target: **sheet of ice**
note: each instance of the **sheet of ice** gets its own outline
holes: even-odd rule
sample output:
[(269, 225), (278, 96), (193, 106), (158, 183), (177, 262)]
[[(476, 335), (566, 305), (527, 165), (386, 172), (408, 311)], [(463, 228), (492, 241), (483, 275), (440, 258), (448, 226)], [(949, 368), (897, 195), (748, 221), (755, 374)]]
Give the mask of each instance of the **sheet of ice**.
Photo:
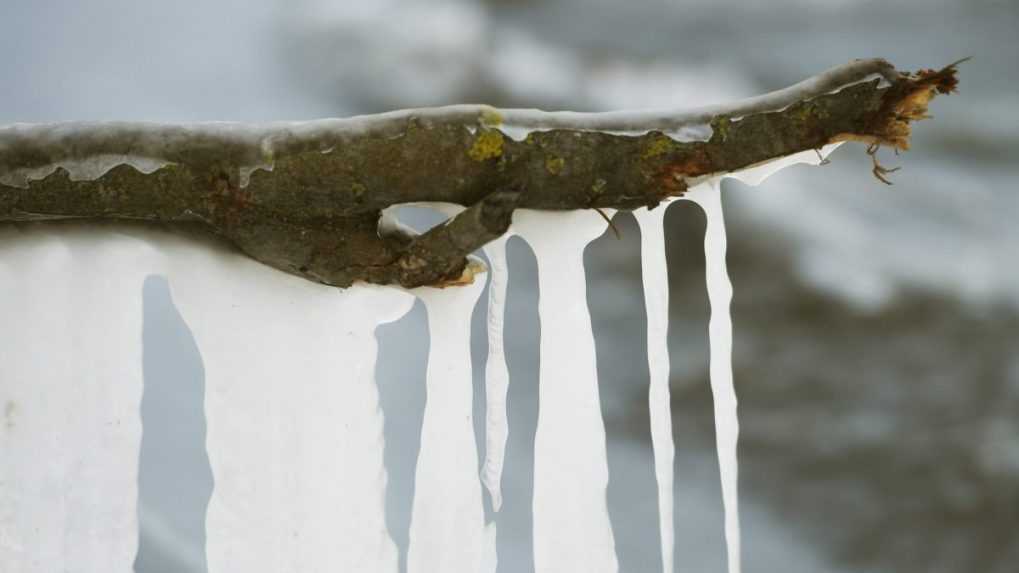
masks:
[(739, 573), (741, 569), (741, 545), (738, 506), (738, 474), (737, 447), (739, 428), (737, 413), (737, 403), (732, 374), (732, 328), (730, 312), (732, 289), (726, 266), (726, 237), (721, 200), (719, 179), (713, 179), (690, 190), (686, 198), (699, 204), (707, 217), (704, 245), (706, 264), (706, 281), (711, 313), (709, 324), (710, 356), (709, 361), (710, 381), (714, 404), (714, 418), (724, 511), (725, 533), (729, 573)]
[(374, 379), (377, 343), (373, 332), (378, 324), (397, 319), (410, 309), (414, 297), (396, 289), (361, 285), (344, 290), (318, 285), (277, 271), (225, 250), (164, 238), (162, 245), (167, 254), (171, 289), (182, 315), (192, 330), (204, 360), (206, 384), (207, 447), (215, 484), (207, 515), (207, 554), (210, 573), (304, 571), (397, 571), (398, 552), (386, 529), (384, 506), (386, 476), (383, 463), (383, 421)]
[(498, 512), (502, 505), (501, 484), (506, 444), (508, 436), (507, 398), (509, 374), (504, 351), (503, 335), (508, 273), (506, 254), (506, 243), (512, 234), (508, 233), (486, 245), (484, 249), (489, 261), (489, 288), (487, 329), (488, 351), (486, 366), (486, 440), (485, 459), (481, 474), (482, 481), (490, 494), (493, 511)]
[(79, 572), (84, 573), (130, 573), (137, 548), (137, 470), (141, 433), (140, 404), (142, 389), (142, 281), (155, 253), (145, 244), (125, 236), (74, 226), (17, 229), (8, 226), (0, 230), (0, 427), (0, 570), (23, 573)]
[(670, 365), (667, 342), (669, 311), (669, 288), (664, 238), (664, 218), (669, 204), (665, 203), (652, 210), (642, 208), (633, 212), (641, 232), (642, 275), (647, 322), (647, 340), (649, 375), (650, 380), (648, 393), (651, 435), (658, 494), (659, 525), (663, 570), (670, 573), (674, 570), (673, 469), (675, 451), (672, 434), (671, 406), (669, 381)]
[(495, 572), (495, 525), (485, 527), (473, 418), (472, 367), (470, 357), (470, 333), (471, 315), (484, 286), (483, 280), (475, 280), (472, 284), (458, 288), (421, 288), (413, 291), (424, 303), (428, 312), (430, 346), (426, 382), (426, 401), (422, 425), (420, 450), (415, 475), (415, 490), (409, 536), (407, 573), (430, 573), (435, 572), (462, 573)]
[(536, 573), (579, 571), (587, 573), (613, 573), (618, 568), (606, 497), (608, 474), (604, 425), (601, 414), (594, 342), (587, 302), (583, 255), (585, 246), (604, 232), (606, 222), (595, 211), (543, 212), (520, 210), (514, 216), (514, 230), (530, 244), (536, 256), (539, 280), (540, 355), (539, 376), (539, 410), (535, 442), (533, 513), (534, 556)]

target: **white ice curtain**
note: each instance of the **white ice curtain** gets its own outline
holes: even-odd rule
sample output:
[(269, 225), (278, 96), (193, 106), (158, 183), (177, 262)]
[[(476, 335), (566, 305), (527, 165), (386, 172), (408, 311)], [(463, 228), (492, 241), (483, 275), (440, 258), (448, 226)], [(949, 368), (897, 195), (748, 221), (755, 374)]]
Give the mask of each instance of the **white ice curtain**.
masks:
[[(484, 523), (482, 481), (497, 505), (506, 432), (505, 398), (508, 379), (499, 335), (490, 350), (486, 464), (480, 473), (472, 415), (471, 315), (483, 291), (484, 278), (467, 287), (413, 291), (364, 285), (338, 290), (279, 272), (215, 244), (137, 227), (62, 223), (0, 228), (0, 573), (126, 573), (132, 570), (138, 541), (137, 492), (142, 384), (142, 283), (150, 275), (167, 275), (175, 302), (194, 335), (205, 365), (207, 449), (215, 484), (207, 515), (207, 560), (210, 573), (398, 572), (398, 552), (386, 526), (383, 421), (375, 378), (378, 325), (403, 317), (418, 297), (428, 312), (430, 338), (425, 407), (416, 473), (407, 564), (409, 573), (496, 571), (495, 528)], [(539, 420), (535, 439), (534, 560), (537, 573), (572, 571), (614, 573), (618, 568), (606, 502), (608, 467), (583, 263), (584, 246), (604, 232), (607, 225), (596, 212), (547, 213), (520, 211), (510, 232), (528, 241), (537, 259), (540, 325)], [(730, 297), (718, 180), (710, 180), (687, 193), (706, 210), (712, 377), (730, 573), (739, 572), (740, 542), (737, 507), (736, 398), (732, 388)], [(660, 511), (662, 563), (672, 563), (672, 446), (668, 407), (667, 296), (662, 210), (636, 213), (642, 230), (646, 303), (656, 316), (649, 323), (650, 402)], [(489, 331), (501, 331), (506, 279), (504, 239), (490, 246), (496, 285), (489, 297)], [(806, 152), (732, 175), (754, 185), (787, 164), (820, 162), (830, 149)]]

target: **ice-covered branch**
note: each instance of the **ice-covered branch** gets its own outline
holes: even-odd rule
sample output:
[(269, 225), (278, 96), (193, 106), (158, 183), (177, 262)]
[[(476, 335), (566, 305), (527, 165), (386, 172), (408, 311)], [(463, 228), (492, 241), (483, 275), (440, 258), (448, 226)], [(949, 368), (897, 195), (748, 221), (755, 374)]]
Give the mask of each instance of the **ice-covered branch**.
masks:
[[(852, 140), (902, 149), (909, 148), (909, 122), (926, 117), (927, 102), (937, 93), (950, 93), (956, 87), (955, 66), (909, 74), (900, 73), (884, 60), (860, 60), (828, 71), (783, 90), (728, 105), (683, 112), (678, 110), (596, 113), (548, 112), (469, 105), (398, 111), (374, 116), (259, 125), (216, 123), (181, 125), (133, 123), (65, 123), (0, 127), (0, 221), (30, 221), (69, 218), (133, 219), (184, 225), (220, 235), (257, 260), (316, 281), (343, 287), (361, 281), (409, 286), (458, 282), (467, 270), (466, 254), (505, 231), (515, 207), (552, 210), (654, 206), (669, 197), (681, 195), (696, 181), (840, 141)], [(380, 213), (389, 206), (415, 202), (443, 202), (471, 207), (443, 226), (416, 239), (394, 228), (380, 233)]]

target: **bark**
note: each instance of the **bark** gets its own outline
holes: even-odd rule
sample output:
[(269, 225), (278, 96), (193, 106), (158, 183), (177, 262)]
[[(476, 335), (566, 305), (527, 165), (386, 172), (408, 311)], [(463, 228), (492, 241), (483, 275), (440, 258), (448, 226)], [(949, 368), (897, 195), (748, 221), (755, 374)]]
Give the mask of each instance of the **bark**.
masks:
[[(840, 141), (865, 141), (872, 151), (880, 146), (908, 149), (910, 122), (926, 117), (927, 102), (937, 94), (954, 92), (956, 65), (904, 75), (882, 60), (855, 61), (785, 90), (729, 106), (687, 113), (571, 114), (466, 106), (397, 112), (374, 117), (267, 126), (120, 124), (57, 124), (0, 128), (0, 223), (75, 218), (144, 220), (215, 233), (262, 263), (320, 282), (341, 287), (360, 281), (414, 286), (452, 284), (470, 279), (466, 255), (507, 231), (514, 209), (652, 208), (664, 199), (679, 196), (699, 180)], [(400, 203), (445, 202), (468, 207), (445, 224), (417, 237), (379, 221), (383, 210)]]

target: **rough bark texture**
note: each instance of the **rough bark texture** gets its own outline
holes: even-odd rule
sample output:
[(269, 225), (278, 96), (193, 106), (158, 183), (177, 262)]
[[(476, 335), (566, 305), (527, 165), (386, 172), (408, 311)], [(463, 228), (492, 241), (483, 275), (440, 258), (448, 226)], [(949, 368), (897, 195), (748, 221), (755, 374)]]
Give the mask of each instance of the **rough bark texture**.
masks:
[[(469, 278), (466, 255), (507, 230), (514, 208), (555, 210), (653, 207), (665, 198), (679, 196), (698, 178), (728, 172), (838, 141), (853, 140), (900, 149), (908, 148), (909, 122), (924, 118), (927, 102), (938, 93), (951, 93), (956, 85), (954, 64), (943, 69), (898, 75), (885, 87), (878, 78), (805, 99), (778, 110), (748, 114), (718, 114), (709, 121), (713, 133), (707, 141), (681, 142), (655, 131), (636, 136), (570, 129), (531, 132), (523, 141), (515, 141), (494, 124), (472, 127), (460, 122), (423, 121), (409, 115), (395, 133), (366, 133), (326, 144), (293, 145), (272, 155), (271, 170), (259, 169), (242, 185), (243, 168), (251, 165), (249, 150), (226, 141), (198, 141), (180, 148), (157, 169), (149, 174), (122, 163), (93, 179), (76, 182), (61, 166), (41, 179), (29, 180), (26, 188), (0, 183), (0, 221), (32, 221), (67, 218), (127, 219), (177, 223), (190, 230), (198, 226), (225, 238), (251, 257), (285, 271), (330, 285), (347, 286), (354, 282), (397, 283), (407, 287), (456, 283)], [(417, 237), (378, 226), (383, 208), (411, 202), (447, 202), (469, 207), (445, 224)], [(35, 168), (53, 162), (32, 142), (15, 139), (0, 148), (0, 172)], [(131, 154), (130, 143), (117, 153)]]

